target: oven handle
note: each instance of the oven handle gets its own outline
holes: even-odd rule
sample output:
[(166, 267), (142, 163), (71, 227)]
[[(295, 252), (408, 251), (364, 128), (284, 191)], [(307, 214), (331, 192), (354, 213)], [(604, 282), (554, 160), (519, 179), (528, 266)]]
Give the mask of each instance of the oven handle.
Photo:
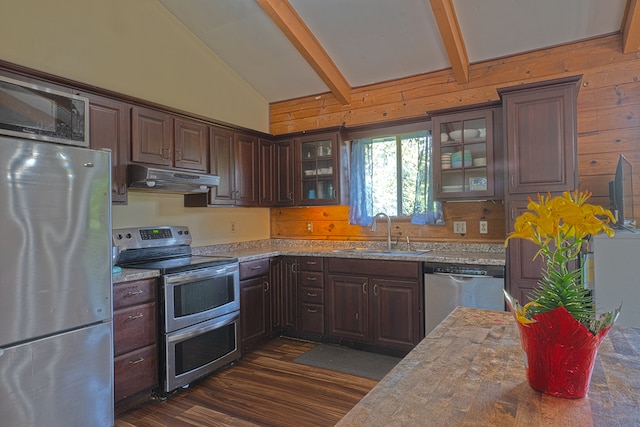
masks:
[(171, 343), (183, 341), (188, 339), (222, 327), (232, 323), (239, 319), (239, 310), (231, 313), (214, 318), (180, 330), (169, 333), (166, 336), (167, 343)]
[(236, 272), (239, 272), (239, 263), (233, 263), (231, 264), (227, 264), (220, 266), (211, 267), (187, 271), (185, 272), (169, 274), (163, 275), (166, 284), (171, 284), (182, 283), (224, 275)]

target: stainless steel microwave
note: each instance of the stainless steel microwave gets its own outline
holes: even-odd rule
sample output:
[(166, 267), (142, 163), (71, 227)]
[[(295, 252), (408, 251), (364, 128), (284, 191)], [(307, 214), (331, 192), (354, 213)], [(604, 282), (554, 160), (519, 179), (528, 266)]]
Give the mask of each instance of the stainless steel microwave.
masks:
[(85, 147), (89, 147), (89, 102), (87, 98), (15, 80), (4, 76), (0, 76), (0, 134), (45, 141)]

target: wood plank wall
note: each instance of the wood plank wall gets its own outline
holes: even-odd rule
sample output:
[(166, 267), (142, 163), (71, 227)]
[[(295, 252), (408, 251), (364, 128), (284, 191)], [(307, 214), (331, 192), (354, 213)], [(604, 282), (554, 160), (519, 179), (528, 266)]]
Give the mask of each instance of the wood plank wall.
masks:
[[(443, 205), (446, 224), (441, 226), (411, 224), (408, 219), (392, 220), (392, 242), (405, 243), (408, 235), (411, 242), (454, 242), (477, 243), (503, 243), (505, 234), (504, 225), (504, 205), (500, 202), (486, 202), (469, 203), (447, 203)], [(271, 237), (285, 239), (332, 240), (363, 241), (386, 241), (387, 226), (383, 221), (378, 223), (376, 232), (372, 232), (370, 227), (354, 226), (348, 224), (348, 206), (326, 206), (320, 207), (271, 208)], [(467, 220), (467, 233), (463, 235), (453, 233), (453, 221)], [(486, 220), (488, 224), (488, 234), (479, 234), (479, 220)], [(307, 232), (307, 222), (311, 222), (313, 231)]]
[[(353, 89), (350, 105), (343, 106), (329, 93), (275, 103), (270, 106), (270, 132), (276, 135), (344, 125), (349, 127), (415, 117), (425, 117), (429, 111), (458, 107), (499, 100), (496, 89), (526, 83), (582, 74), (582, 86), (577, 99), (578, 119), (578, 161), (580, 190), (591, 190), (595, 195), (590, 201), (608, 207), (608, 182), (612, 180), (619, 154), (624, 154), (632, 163), (634, 170), (635, 215), (637, 221), (640, 213), (640, 52), (622, 54), (622, 35), (616, 34), (471, 65), (469, 84), (459, 85), (450, 69)], [(335, 239), (338, 235), (354, 240), (367, 240), (371, 234), (368, 229), (346, 225), (346, 207), (308, 209), (307, 214), (336, 219), (331, 224), (322, 222), (318, 234), (309, 235), (297, 223), (304, 220), (304, 208), (278, 209), (272, 210), (272, 238), (318, 238)], [(453, 234), (449, 216), (467, 220), (469, 231), (476, 228), (479, 215), (486, 207), (491, 213), (495, 226), (490, 225), (490, 235), (466, 235), (462, 240), (494, 241), (504, 239), (504, 215), (493, 205), (488, 207), (482, 203), (446, 203), (444, 212), (449, 224), (445, 229), (434, 230), (428, 226), (400, 226), (404, 232), (419, 240), (460, 240), (461, 236)], [(501, 220), (492, 216), (502, 215)]]

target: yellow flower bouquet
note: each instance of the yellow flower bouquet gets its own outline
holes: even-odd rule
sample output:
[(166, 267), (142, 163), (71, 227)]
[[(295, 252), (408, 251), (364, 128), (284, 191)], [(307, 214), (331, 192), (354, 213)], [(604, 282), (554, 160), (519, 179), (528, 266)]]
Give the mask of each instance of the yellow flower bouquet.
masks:
[(579, 254), (592, 235), (604, 233), (611, 237), (615, 232), (608, 224), (615, 221), (611, 212), (601, 207), (586, 203), (592, 193), (575, 191), (554, 197), (538, 195), (537, 202), (529, 198), (528, 211), (516, 218), (513, 231), (506, 237), (505, 246), (514, 238), (526, 239), (540, 247), (535, 257), (542, 256), (545, 262), (538, 288), (533, 292), (531, 301), (523, 307), (505, 291), (506, 299), (516, 318), (525, 355), (527, 375), (530, 385), (535, 389), (551, 395), (571, 398), (584, 397), (587, 391), (598, 346), (619, 314), (619, 309), (596, 317), (594, 301), (589, 289), (582, 287), (581, 271), (578, 265)]

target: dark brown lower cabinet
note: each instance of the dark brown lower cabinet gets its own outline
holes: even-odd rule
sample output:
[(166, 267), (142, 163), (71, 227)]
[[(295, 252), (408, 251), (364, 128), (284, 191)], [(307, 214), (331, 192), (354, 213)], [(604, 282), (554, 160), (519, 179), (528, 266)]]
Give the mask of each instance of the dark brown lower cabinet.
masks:
[(157, 279), (153, 278), (113, 284), (113, 295), (114, 363), (114, 399), (116, 406), (116, 412), (120, 412), (138, 403), (151, 397), (151, 391), (159, 385), (158, 371), (157, 322)]
[(272, 335), (276, 336), (283, 332), (295, 330), (297, 323), (296, 316), (297, 272), (297, 257), (285, 256), (281, 256), (273, 259), (271, 265), (272, 292), (271, 296), (272, 310), (271, 325), (272, 323)]
[(298, 309), (297, 326), (298, 331), (305, 333), (324, 335), (325, 331), (325, 315), (324, 292), (323, 259), (319, 257), (299, 257), (297, 261), (298, 268), (297, 283), (297, 305)]
[(376, 346), (401, 350), (411, 350), (424, 336), (422, 319), (423, 307), (422, 301), (423, 283), (421, 263), (408, 261), (389, 261), (328, 258), (327, 263), (326, 303), (328, 336)]
[(241, 348), (243, 353), (250, 352), (270, 338), (272, 329), (271, 320), (272, 304), (269, 259), (250, 261), (240, 263), (240, 322)]

